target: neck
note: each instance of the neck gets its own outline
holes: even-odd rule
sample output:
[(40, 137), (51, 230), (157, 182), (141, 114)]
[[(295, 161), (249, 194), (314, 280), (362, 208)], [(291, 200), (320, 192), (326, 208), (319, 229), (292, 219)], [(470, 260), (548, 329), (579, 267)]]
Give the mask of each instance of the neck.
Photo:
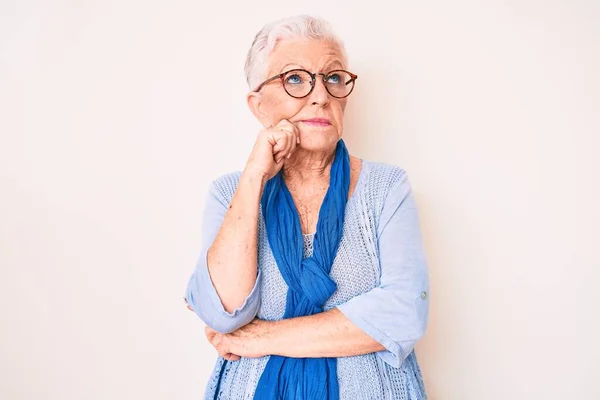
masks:
[(325, 180), (329, 182), (331, 166), (335, 157), (336, 150), (335, 146), (333, 149), (317, 152), (301, 149), (297, 149), (294, 153), (291, 158), (284, 161), (283, 172), (283, 176), (286, 182), (295, 182), (299, 184), (312, 182), (317, 183)]

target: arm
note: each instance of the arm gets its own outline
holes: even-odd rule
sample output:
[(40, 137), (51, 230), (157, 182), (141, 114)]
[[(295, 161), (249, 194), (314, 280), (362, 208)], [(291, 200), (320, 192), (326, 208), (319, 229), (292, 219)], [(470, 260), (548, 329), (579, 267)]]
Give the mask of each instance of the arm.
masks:
[(208, 340), (225, 359), (236, 361), (241, 357), (256, 358), (268, 355), (279, 355), (298, 358), (315, 357), (342, 357), (375, 352), (385, 350), (383, 346), (366, 334), (336, 308), (314, 315), (287, 319), (279, 321), (267, 321), (256, 318), (249, 323), (228, 334), (222, 334), (208, 327), (205, 331)]
[(423, 249), (417, 211), (409, 181), (405, 172), (391, 189), (384, 204), (378, 227), (378, 241), (381, 272), (380, 285), (365, 293), (355, 297), (331, 310), (315, 315), (278, 321), (272, 325), (266, 341), (267, 353), (293, 357), (341, 357), (376, 352), (388, 364), (399, 367), (414, 347), (417, 341), (424, 336), (427, 324), (429, 298), (427, 265)]
[(189, 281), (185, 298), (188, 304), (208, 326), (221, 333), (231, 332), (250, 322), (257, 314), (260, 304), (258, 285), (260, 278), (257, 262), (258, 221), (260, 200), (265, 183), (281, 170), (285, 159), (290, 157), (297, 145), (298, 135), (297, 127), (287, 120), (282, 120), (275, 126), (260, 131), (256, 142), (230, 202), (221, 197), (214, 182), (211, 188), (203, 218), (203, 249), (195, 270)]
[(219, 332), (230, 332), (250, 322), (256, 315), (259, 305), (259, 296), (258, 285), (260, 273), (257, 269), (257, 234), (259, 202), (265, 179), (259, 174), (245, 172), (241, 175), (237, 189), (229, 205), (221, 196), (215, 182), (211, 186), (204, 211), (202, 231), (203, 240), (202, 251), (193, 274), (189, 280), (185, 298), (188, 304), (206, 324)]
[(260, 174), (254, 174), (244, 171), (240, 178), (238, 187), (234, 194), (219, 231), (207, 254), (207, 259), (209, 274), (225, 310), (231, 312), (242, 305), (254, 287), (257, 275), (257, 245), (259, 204), (266, 178)]
[(266, 354), (271, 354), (292, 357), (343, 357), (369, 353), (384, 350), (385, 347), (368, 335), (336, 308), (314, 315), (287, 319), (274, 322), (270, 329), (271, 333), (265, 343), (267, 347)]

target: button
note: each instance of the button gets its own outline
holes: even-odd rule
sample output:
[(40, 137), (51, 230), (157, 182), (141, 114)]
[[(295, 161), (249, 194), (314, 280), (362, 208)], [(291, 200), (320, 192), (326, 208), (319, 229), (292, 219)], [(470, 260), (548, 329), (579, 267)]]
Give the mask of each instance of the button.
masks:
[(427, 296), (427, 292), (425, 291), (424, 290), (421, 294), (421, 298), (424, 300), (425, 300)]

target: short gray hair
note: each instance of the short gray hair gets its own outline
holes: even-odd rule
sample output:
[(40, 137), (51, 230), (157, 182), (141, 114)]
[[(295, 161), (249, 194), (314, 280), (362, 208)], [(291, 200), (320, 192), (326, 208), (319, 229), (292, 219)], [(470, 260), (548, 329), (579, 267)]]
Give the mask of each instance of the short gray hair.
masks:
[(296, 38), (326, 40), (330, 40), (336, 43), (340, 50), (343, 62), (347, 68), (347, 57), (343, 41), (334, 33), (329, 23), (323, 19), (306, 15), (300, 15), (298, 16), (288, 17), (267, 24), (257, 33), (247, 56), (244, 70), (250, 90), (254, 90), (260, 83), (266, 79), (268, 57), (275, 47), (278, 41), (285, 38)]

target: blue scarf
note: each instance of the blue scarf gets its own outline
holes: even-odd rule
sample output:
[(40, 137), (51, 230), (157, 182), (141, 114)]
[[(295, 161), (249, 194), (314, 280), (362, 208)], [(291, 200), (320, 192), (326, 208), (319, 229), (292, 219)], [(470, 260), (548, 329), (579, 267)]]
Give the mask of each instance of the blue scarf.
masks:
[[(330, 184), (320, 209), (316, 232), (314, 239), (312, 257), (303, 259), (304, 242), (299, 219), (292, 197), (284, 182), (282, 171), (266, 183), (261, 202), (269, 244), (279, 269), (288, 287), (284, 319), (310, 315), (322, 312), (324, 304), (337, 289), (336, 283), (328, 276), (341, 240), (350, 179), (350, 157), (342, 139), (337, 142), (335, 157), (331, 167)], [(255, 399), (266, 400), (292, 399), (297, 400), (339, 400), (339, 393), (336, 358), (294, 358), (272, 355), (263, 371), (255, 392)]]

